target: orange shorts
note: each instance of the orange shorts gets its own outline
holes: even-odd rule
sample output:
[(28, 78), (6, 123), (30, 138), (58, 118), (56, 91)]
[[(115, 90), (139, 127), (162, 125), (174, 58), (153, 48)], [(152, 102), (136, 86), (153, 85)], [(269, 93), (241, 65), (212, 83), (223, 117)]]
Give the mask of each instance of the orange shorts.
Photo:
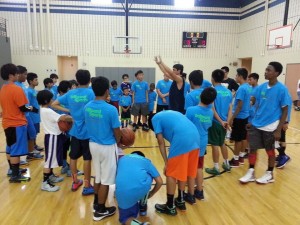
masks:
[(166, 168), (166, 176), (175, 178), (176, 180), (183, 181), (187, 181), (187, 177), (191, 177), (195, 178), (197, 174), (198, 161), (199, 157), (199, 149), (195, 149), (187, 153), (180, 155), (174, 157), (169, 159), (168, 160)]

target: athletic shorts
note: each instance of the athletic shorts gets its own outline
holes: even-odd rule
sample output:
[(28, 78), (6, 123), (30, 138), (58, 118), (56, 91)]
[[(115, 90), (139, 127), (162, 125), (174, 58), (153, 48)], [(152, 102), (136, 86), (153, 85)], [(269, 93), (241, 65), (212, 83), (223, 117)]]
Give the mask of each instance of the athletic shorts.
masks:
[(204, 156), (200, 156), (198, 159), (198, 169), (203, 169), (204, 165)]
[(135, 205), (127, 209), (122, 209), (119, 207), (118, 206), (119, 212), (119, 221), (121, 224), (125, 224), (125, 223), (128, 219), (134, 217), (132, 218), (137, 218), (139, 211), (139, 205), (137, 202)]
[(82, 140), (75, 138), (77, 137), (72, 136), (71, 139), (71, 150), (69, 154), (70, 158), (74, 160), (75, 160), (81, 157), (82, 155), (84, 160), (91, 160), (92, 158), (89, 147), (89, 139)]
[(275, 149), (275, 138), (273, 132), (271, 132), (260, 130), (253, 126), (249, 129), (249, 142), (250, 150), (254, 150), (261, 149), (271, 150)]
[(156, 113), (160, 112), (161, 111), (168, 110), (168, 105), (161, 105), (157, 104)]
[(248, 118), (244, 119), (235, 118), (233, 121), (233, 123), (231, 135), (230, 140), (236, 141), (239, 142), (247, 139), (247, 131), (246, 126), (248, 122)]
[(28, 115), (26, 115), (27, 123), (27, 136), (28, 140), (32, 140), (36, 139), (36, 136), (37, 134), (35, 126), (30, 116)]
[[(130, 120), (131, 116), (130, 109), (128, 109), (125, 113), (122, 109), (121, 116), (121, 121), (128, 120)], [(125, 106), (126, 109), (128, 106)]]
[(226, 129), (225, 129), (217, 122), (213, 121), (212, 125), (208, 130), (208, 143), (214, 146), (223, 146), (226, 134)]
[(63, 145), (66, 139), (65, 140), (65, 135), (61, 134), (59, 135), (45, 134), (44, 142), (45, 150), (45, 161), (44, 168), (50, 169), (51, 168), (56, 168), (63, 165)]
[(92, 162), (94, 166), (95, 176), (95, 183), (99, 184), (100, 183), (103, 185), (110, 185), (115, 184), (116, 171), (117, 167), (118, 155), (118, 151), (117, 144), (107, 145), (103, 145), (93, 142), (89, 142), (90, 150), (93, 158)]
[(14, 127), (9, 127), (4, 130), (5, 133), (7, 146), (6, 147), (6, 153), (10, 155), (12, 157), (16, 157), (26, 155), (28, 154), (28, 149), (27, 130), (27, 125), (22, 125), (24, 126)]
[(40, 133), (40, 123), (35, 123), (34, 125), (36, 132), (36, 134)]
[(144, 116), (147, 116), (149, 114), (149, 110), (148, 103), (137, 103), (133, 104), (131, 113), (132, 113), (133, 116), (139, 116), (140, 114)]
[(191, 151), (168, 159), (166, 169), (166, 176), (175, 178), (176, 180), (183, 181), (187, 181), (187, 177), (191, 177), (195, 178), (197, 174), (198, 160), (197, 160), (199, 156), (199, 149), (196, 149)]
[(286, 130), (285, 132), (282, 128), (281, 130), (281, 136), (279, 140), (279, 142), (286, 142)]

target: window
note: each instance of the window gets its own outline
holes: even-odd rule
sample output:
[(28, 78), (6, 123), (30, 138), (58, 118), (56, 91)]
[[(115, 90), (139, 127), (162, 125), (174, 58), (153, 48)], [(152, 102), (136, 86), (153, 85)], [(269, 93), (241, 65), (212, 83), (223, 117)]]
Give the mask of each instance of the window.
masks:
[(101, 5), (104, 4), (102, 5), (108, 4), (112, 4), (112, 0), (91, 0), (92, 5), (93, 4), (97, 4)]
[(194, 6), (194, 1), (196, 0), (174, 0), (175, 7), (182, 8), (193, 8)]

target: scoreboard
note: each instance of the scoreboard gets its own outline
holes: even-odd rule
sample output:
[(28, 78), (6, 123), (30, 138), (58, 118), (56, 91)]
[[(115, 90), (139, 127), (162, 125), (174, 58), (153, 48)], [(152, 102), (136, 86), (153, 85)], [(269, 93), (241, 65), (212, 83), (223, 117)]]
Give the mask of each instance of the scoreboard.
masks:
[(206, 48), (207, 40), (207, 32), (183, 32), (182, 47), (183, 48)]

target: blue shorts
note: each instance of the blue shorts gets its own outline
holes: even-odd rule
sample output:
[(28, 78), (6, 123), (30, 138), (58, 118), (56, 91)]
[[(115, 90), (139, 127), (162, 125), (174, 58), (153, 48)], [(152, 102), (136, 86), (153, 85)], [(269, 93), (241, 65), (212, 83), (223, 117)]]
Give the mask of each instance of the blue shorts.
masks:
[(28, 149), (27, 134), (27, 127), (25, 124), (24, 126), (14, 127), (10, 127), (5, 129), (4, 131), (5, 133), (7, 146), (6, 147), (6, 153), (10, 155), (12, 157), (16, 157), (29, 154), (28, 153)]
[(34, 125), (36, 132), (36, 134), (40, 133), (40, 123), (35, 123)]
[(125, 223), (128, 219), (134, 217), (132, 218), (137, 218), (139, 211), (139, 206), (138, 201), (135, 205), (127, 209), (122, 209), (119, 207), (118, 206), (119, 212), (119, 221), (121, 224), (125, 224)]
[(27, 136), (28, 140), (32, 140), (36, 139), (36, 135), (37, 135), (35, 126), (30, 116), (26, 114), (27, 124)]

